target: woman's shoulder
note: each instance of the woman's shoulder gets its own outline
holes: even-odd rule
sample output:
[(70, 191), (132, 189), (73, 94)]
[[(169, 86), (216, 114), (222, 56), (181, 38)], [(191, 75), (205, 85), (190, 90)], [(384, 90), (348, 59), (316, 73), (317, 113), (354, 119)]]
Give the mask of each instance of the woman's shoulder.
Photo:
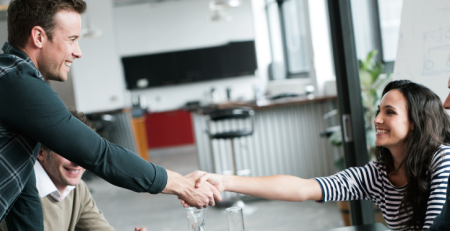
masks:
[(365, 165), (368, 167), (379, 169), (385, 169), (385, 166), (383, 162), (374, 160), (372, 161), (371, 161)]
[(442, 144), (441, 144), (439, 148), (443, 151), (448, 152), (450, 153), (450, 145)]
[(439, 150), (434, 154), (431, 162), (432, 167), (435, 167), (437, 163), (438, 164), (446, 163), (450, 163), (450, 146), (442, 144), (442, 145), (439, 146)]
[(375, 174), (377, 175), (382, 174), (386, 172), (386, 168), (384, 164), (380, 161), (381, 162), (374, 160), (369, 162), (363, 167), (366, 169), (371, 171)]
[(450, 146), (448, 145), (441, 144), (439, 147), (439, 150), (434, 154), (433, 158), (446, 157), (450, 157)]

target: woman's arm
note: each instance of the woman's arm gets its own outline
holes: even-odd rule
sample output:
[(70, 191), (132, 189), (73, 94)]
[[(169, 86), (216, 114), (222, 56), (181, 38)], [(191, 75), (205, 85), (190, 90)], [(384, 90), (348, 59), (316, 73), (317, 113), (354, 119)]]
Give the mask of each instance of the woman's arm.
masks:
[(243, 177), (231, 175), (224, 175), (210, 174), (208, 173), (199, 178), (195, 187), (199, 187), (203, 182), (207, 181), (214, 185), (220, 192), (225, 191), (230, 191), (255, 196), (267, 199), (289, 201), (300, 201), (311, 200), (322, 201), (322, 191), (318, 182), (313, 179), (303, 179), (298, 177), (286, 175), (279, 175), (260, 177)]

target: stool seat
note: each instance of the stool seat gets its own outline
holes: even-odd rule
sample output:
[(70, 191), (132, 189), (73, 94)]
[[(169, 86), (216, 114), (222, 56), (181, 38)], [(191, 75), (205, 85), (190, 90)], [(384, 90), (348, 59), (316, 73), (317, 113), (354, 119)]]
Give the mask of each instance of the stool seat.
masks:
[(210, 119), (213, 121), (217, 121), (231, 119), (244, 119), (250, 117), (254, 115), (254, 111), (250, 108), (246, 107), (241, 107), (239, 108), (233, 108), (221, 109), (214, 111), (209, 114)]
[(213, 139), (231, 139), (243, 137), (248, 136), (253, 134), (253, 130), (237, 130), (239, 131), (234, 131), (224, 132), (220, 133), (212, 134), (209, 136)]

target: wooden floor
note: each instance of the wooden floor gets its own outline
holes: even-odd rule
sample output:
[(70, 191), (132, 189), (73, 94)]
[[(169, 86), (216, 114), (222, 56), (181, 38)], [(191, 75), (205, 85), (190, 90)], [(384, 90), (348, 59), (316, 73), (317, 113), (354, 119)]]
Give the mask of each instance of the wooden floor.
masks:
[[(98, 206), (104, 213), (106, 218), (117, 231), (128, 230), (134, 230), (135, 226), (145, 226), (150, 231), (187, 231), (187, 216), (176, 197), (169, 195), (154, 195), (143, 193), (136, 193), (111, 185), (96, 176), (86, 182)], [(257, 207), (257, 212), (251, 215), (244, 216), (246, 231), (265, 231), (322, 230), (342, 226), (339, 210), (334, 202), (329, 202), (322, 204), (310, 201), (300, 203), (263, 200), (253, 200), (246, 203)], [(190, 146), (159, 150), (150, 152), (152, 162), (183, 174), (187, 174), (198, 168), (198, 162), (195, 147)], [(210, 207), (207, 214), (206, 225), (208, 231), (228, 231), (227, 220), (223, 208)]]

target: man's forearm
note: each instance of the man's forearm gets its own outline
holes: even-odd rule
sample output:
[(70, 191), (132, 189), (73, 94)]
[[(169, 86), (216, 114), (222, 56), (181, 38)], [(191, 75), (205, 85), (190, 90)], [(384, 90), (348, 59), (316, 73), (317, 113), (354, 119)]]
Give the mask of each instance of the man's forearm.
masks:
[(163, 190), (162, 193), (166, 194), (170, 194), (180, 196), (183, 192), (184, 187), (188, 186), (189, 183), (187, 181), (183, 176), (178, 173), (166, 169), (167, 173), (167, 182), (166, 186)]

